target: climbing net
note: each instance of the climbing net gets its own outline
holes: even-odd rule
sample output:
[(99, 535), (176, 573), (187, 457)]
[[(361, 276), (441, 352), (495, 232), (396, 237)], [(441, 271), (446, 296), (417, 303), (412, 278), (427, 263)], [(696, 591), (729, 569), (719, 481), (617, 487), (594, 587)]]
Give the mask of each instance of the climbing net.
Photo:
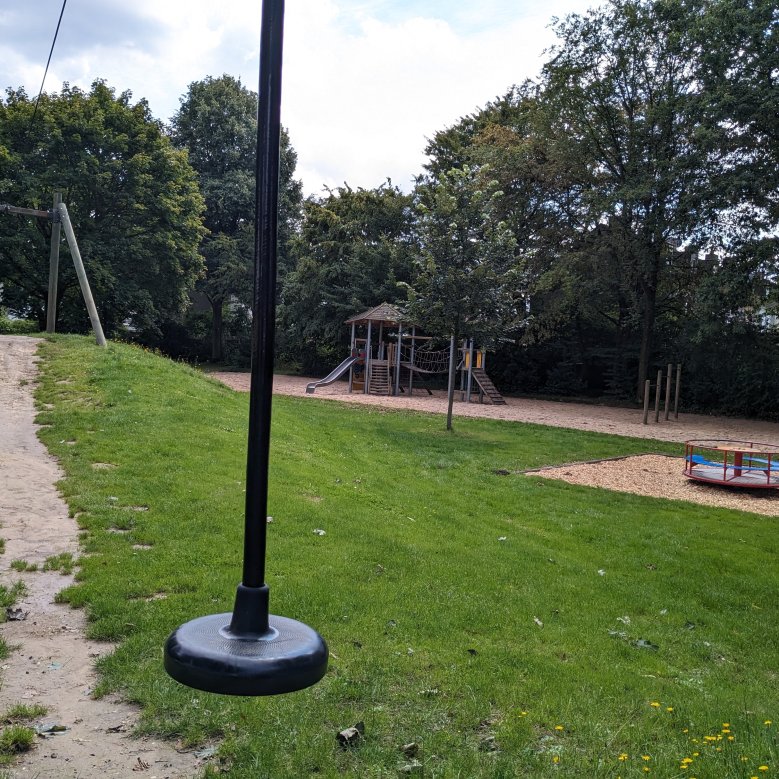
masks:
[(401, 360), (406, 366), (411, 367), (419, 372), (432, 373), (444, 373), (448, 371), (449, 361), (449, 350), (432, 351), (423, 346), (416, 348), (413, 355), (413, 364), (411, 359), (412, 355), (410, 346), (403, 346), (401, 350)]

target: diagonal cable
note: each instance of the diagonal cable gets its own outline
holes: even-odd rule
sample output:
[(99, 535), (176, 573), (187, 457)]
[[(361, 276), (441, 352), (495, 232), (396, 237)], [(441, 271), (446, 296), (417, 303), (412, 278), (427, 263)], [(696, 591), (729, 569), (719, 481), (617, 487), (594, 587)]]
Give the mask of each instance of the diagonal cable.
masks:
[(67, 0), (63, 0), (62, 6), (57, 25), (47, 61), (42, 81), (35, 104), (34, 111), (29, 124), (28, 129), (31, 128), (36, 117), (40, 99), (43, 89), (56, 42)]

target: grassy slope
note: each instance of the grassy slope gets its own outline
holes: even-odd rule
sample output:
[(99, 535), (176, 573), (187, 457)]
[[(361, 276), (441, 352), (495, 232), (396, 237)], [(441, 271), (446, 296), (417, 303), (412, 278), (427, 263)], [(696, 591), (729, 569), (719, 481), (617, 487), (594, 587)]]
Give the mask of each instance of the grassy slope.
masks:
[[(160, 651), (168, 632), (187, 619), (230, 609), (240, 570), (247, 399), (181, 366), (122, 344), (98, 351), (86, 338), (60, 338), (46, 344), (39, 403), (54, 405), (40, 413), (41, 436), (66, 469), (62, 490), (84, 530), (85, 552), (78, 584), (63, 597), (89, 610), (92, 636), (123, 642), (102, 666), (105, 690), (118, 689), (144, 706), (144, 728), (199, 743), (218, 736), (234, 777), (393, 776), (407, 761), (399, 747), (417, 741), (427, 777), (643, 776), (648, 766), (654, 776), (740, 777), (779, 772), (775, 727), (763, 723), (777, 713), (779, 640), (776, 520), (754, 515), (572, 486), (531, 476), (499, 476), (493, 472), (659, 449), (655, 442), (496, 421), (456, 419), (455, 433), (445, 433), (441, 417), (349, 407), (312, 399), (275, 398), (272, 452), (268, 574), (273, 612), (305, 621), (324, 634), (332, 653), (330, 670), (319, 686), (291, 695), (265, 699), (226, 698), (183, 688), (165, 676)], [(334, 734), (362, 719), (367, 733), (358, 748), (343, 752)], [(680, 768), (683, 757), (693, 757), (693, 770)], [(655, 650), (635, 645), (639, 638), (659, 647)]]

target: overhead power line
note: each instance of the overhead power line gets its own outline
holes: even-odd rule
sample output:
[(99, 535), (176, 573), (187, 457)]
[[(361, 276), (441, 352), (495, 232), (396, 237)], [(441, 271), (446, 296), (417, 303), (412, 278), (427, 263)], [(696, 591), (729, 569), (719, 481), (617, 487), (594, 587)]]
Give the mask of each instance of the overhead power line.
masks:
[(51, 60), (56, 42), (67, 1), (68, 0), (63, 0), (63, 2), (56, 29), (54, 35), (47, 61), (42, 81), (37, 98), (36, 99), (34, 110), (29, 126), (31, 127), (36, 117), (39, 103), (41, 97), (45, 82)]

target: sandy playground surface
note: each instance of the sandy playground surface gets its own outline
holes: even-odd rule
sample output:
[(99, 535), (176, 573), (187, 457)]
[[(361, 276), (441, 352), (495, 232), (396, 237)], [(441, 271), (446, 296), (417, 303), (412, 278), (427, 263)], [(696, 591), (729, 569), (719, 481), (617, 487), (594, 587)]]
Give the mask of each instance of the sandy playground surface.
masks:
[[(17, 604), (16, 618), (0, 624), (0, 633), (14, 649), (0, 668), (3, 710), (14, 703), (43, 704), (49, 710), (37, 725), (63, 725), (65, 730), (39, 740), (35, 748), (10, 769), (10, 776), (46, 779), (109, 779), (142, 775), (152, 779), (183, 779), (197, 774), (201, 763), (193, 753), (180, 752), (170, 743), (130, 737), (138, 710), (111, 696), (95, 701), (90, 693), (96, 681), (94, 660), (112, 650), (110, 645), (86, 640), (84, 613), (53, 603), (56, 593), (72, 582), (72, 577), (39, 570), (20, 573), (9, 568), (13, 560), (22, 559), (41, 566), (48, 557), (65, 552), (78, 553), (78, 529), (54, 485), (63, 475), (58, 465), (37, 439), (33, 396), (37, 371), (35, 354), (37, 339), (0, 335), (0, 536), (6, 540), (5, 554), (0, 555), (0, 584), (8, 586), (22, 579), (28, 591)], [(779, 424), (681, 414), (679, 419), (643, 426), (640, 411), (581, 404), (508, 398), (506, 406), (455, 403), (455, 415), (494, 418), (678, 442), (691, 438), (734, 438), (779, 443)], [(779, 495), (712, 488), (691, 483), (681, 475), (681, 459), (650, 455), (537, 470), (538, 475), (609, 489), (736, 508), (774, 516), (779, 515)], [(319, 389), (315, 395), (305, 395), (306, 378), (276, 376), (273, 391), (282, 394), (443, 414), (447, 404), (443, 393), (416, 392), (411, 398), (349, 395), (343, 382)], [(249, 374), (219, 373), (211, 375), (238, 390), (249, 391)]]

